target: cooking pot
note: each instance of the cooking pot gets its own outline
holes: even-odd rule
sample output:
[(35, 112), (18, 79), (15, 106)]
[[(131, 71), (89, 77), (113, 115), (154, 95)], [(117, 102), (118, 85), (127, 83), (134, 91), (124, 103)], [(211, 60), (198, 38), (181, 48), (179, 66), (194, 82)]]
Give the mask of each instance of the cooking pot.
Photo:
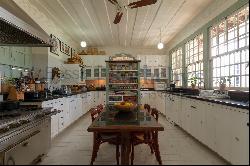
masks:
[(29, 100), (36, 99), (40, 99), (41, 98), (41, 94), (38, 92), (25, 92), (24, 95), (24, 100)]

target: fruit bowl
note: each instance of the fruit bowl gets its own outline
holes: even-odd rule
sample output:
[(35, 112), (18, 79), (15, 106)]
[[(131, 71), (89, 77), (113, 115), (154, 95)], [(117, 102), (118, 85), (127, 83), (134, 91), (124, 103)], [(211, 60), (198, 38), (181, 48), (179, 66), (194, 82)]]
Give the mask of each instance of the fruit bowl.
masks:
[(118, 111), (127, 112), (133, 111), (137, 108), (137, 104), (132, 102), (122, 102), (120, 103), (115, 103), (114, 105), (114, 109), (115, 107)]

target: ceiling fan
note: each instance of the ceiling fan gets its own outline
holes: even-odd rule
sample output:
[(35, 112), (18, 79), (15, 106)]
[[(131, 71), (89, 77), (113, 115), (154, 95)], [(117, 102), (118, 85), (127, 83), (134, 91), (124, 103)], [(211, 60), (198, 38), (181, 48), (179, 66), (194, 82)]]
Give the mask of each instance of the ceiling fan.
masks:
[(120, 5), (117, 0), (107, 0), (111, 3), (116, 6), (116, 13), (117, 11), (115, 18), (113, 22), (114, 24), (118, 24), (120, 22), (123, 15), (123, 9), (127, 10), (128, 8), (133, 9), (133, 8), (137, 8), (149, 5), (155, 4), (158, 1), (156, 0), (141, 0), (136, 2), (132, 2), (127, 5), (123, 6)]

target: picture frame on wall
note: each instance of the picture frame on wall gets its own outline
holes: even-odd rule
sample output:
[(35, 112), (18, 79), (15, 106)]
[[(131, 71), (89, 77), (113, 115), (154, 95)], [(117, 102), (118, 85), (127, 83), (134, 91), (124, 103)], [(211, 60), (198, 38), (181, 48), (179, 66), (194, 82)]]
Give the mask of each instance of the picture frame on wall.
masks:
[(72, 48), (71, 49), (71, 56), (74, 56), (76, 54), (76, 50)]
[(60, 42), (60, 51), (63, 53), (65, 53), (65, 46), (64, 42)]
[(49, 36), (51, 37), (51, 41), (52, 47), (50, 47), (50, 52), (51, 52), (56, 55), (59, 56), (60, 42), (60, 41), (57, 37), (52, 34)]
[(71, 51), (70, 46), (69, 47), (66, 43), (64, 49), (65, 47), (65, 54), (69, 56), (71, 55)]

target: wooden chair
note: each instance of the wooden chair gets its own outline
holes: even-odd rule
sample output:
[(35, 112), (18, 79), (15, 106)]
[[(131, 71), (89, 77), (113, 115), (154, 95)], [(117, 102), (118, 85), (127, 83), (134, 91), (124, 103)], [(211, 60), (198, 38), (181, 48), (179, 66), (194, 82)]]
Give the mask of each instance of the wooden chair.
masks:
[[(93, 164), (97, 156), (98, 151), (101, 144), (107, 142), (111, 142), (116, 145), (116, 155), (117, 165), (119, 165), (119, 153), (120, 137), (119, 133), (110, 133), (94, 132), (93, 143), (93, 147), (91, 160), (90, 165), (94, 165)], [(102, 110), (103, 109), (98, 108), (90, 109), (91, 113), (92, 122), (98, 117)]]
[(144, 104), (144, 110), (145, 108), (148, 112), (149, 114), (151, 111), (151, 109), (149, 104)]
[[(156, 158), (160, 165), (162, 165), (162, 162), (160, 154), (158, 139), (158, 131), (152, 131), (151, 134), (152, 141), (153, 143), (153, 147), (155, 154)], [(156, 120), (158, 123), (159, 115), (159, 111), (155, 108), (154, 107), (151, 111), (151, 114)]]
[[(158, 138), (158, 131), (151, 131), (149, 132), (145, 132), (143, 133), (143, 137), (138, 134), (139, 133), (132, 134), (131, 143), (132, 148), (131, 155), (131, 165), (133, 165), (134, 155), (134, 146), (141, 144), (148, 144), (151, 150), (152, 155), (154, 152), (156, 157), (156, 158), (160, 165), (162, 165), (162, 163), (159, 149)], [(150, 111), (152, 116), (158, 121), (159, 114), (157, 109), (154, 108)], [(148, 105), (145, 106), (148, 108), (150, 108), (150, 106)]]

